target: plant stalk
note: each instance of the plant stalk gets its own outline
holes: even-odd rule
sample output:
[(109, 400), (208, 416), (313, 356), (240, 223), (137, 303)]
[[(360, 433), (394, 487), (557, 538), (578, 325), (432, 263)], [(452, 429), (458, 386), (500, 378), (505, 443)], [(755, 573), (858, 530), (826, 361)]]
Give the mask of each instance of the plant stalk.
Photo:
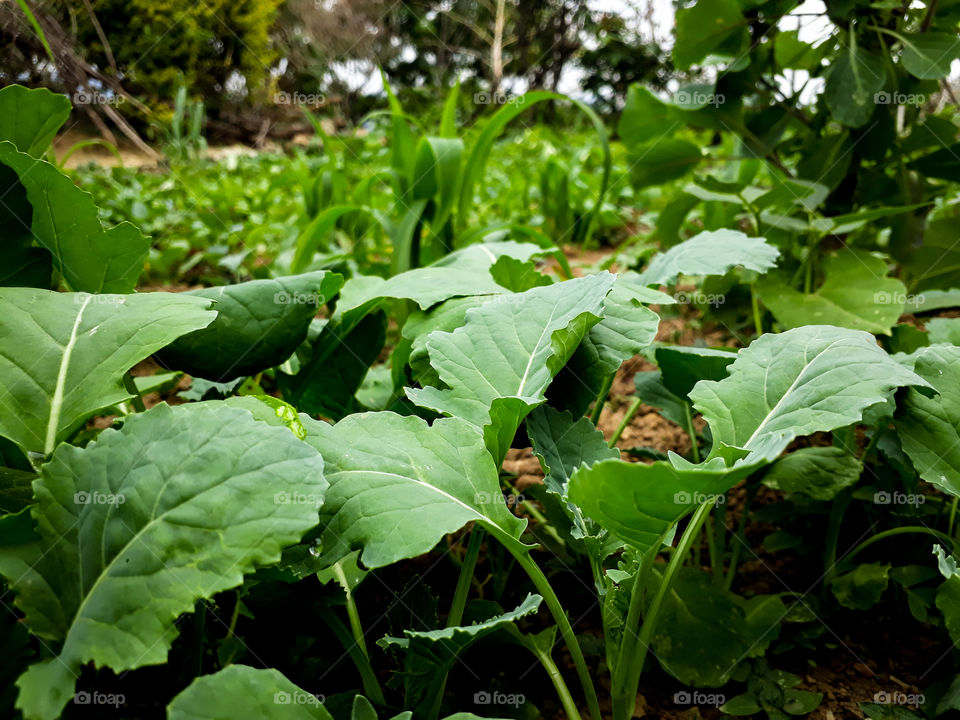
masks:
[(626, 428), (636, 415), (642, 404), (641, 398), (637, 397), (632, 402), (620, 423), (612, 435), (608, 442), (608, 447), (613, 448)]
[(593, 425), (597, 426), (616, 373), (612, 373), (605, 380), (598, 395), (593, 409), (590, 418)]
[(698, 464), (701, 460), (699, 450), (697, 433), (694, 427), (693, 422), (691, 407), (688, 402), (684, 402), (684, 410), (686, 430), (690, 439), (691, 445), (691, 457), (693, 462)]

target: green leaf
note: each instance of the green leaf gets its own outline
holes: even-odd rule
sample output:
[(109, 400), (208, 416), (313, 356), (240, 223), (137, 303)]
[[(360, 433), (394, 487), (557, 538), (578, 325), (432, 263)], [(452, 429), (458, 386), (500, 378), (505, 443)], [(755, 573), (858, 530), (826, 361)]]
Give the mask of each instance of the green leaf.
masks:
[(435, 681), (439, 677), (445, 677), (461, 655), (473, 644), (484, 637), (505, 629), (515, 624), (517, 620), (536, 613), (542, 601), (539, 595), (529, 594), (517, 608), (509, 612), (499, 614), (474, 624), (427, 631), (404, 630), (404, 638), (384, 637), (376, 643), (383, 648), (394, 648), (400, 651), (404, 665), (404, 683), (406, 691), (406, 704), (415, 704), (420, 713), (427, 714), (436, 701), (436, 693), (443, 688)]
[(505, 294), (507, 290), (496, 283), (486, 267), (467, 267), (430, 266), (404, 272), (385, 280), (374, 276), (355, 276), (345, 283), (338, 302), (335, 317), (340, 318), (347, 314), (374, 304), (385, 299), (404, 299), (414, 301), (423, 311), (452, 297)]
[(939, 392), (935, 397), (925, 397), (915, 389), (908, 390), (896, 414), (895, 424), (904, 450), (910, 458), (921, 478), (950, 494), (960, 497), (960, 346), (934, 345), (915, 352), (914, 371)]
[[(171, 408), (162, 404), (145, 413), (129, 416), (121, 430), (106, 430), (84, 449), (60, 445), (34, 485), (37, 504), (34, 513), (40, 540), (0, 549), (0, 571), (10, 581), (31, 632), (60, 647), (55, 658), (33, 665), (18, 681), (18, 704), (27, 718), (54, 719), (70, 699), (80, 667), (89, 662), (119, 671), (165, 662), (176, 617), (193, 609), (195, 601), (240, 584), (245, 573), (279, 560), (282, 547), (294, 543), (317, 522), (317, 510), (327, 485), (320, 456), (285, 429), (259, 423), (247, 412), (208, 402)], [(277, 502), (278, 489), (308, 502)]]
[(318, 336), (309, 343), (309, 356), (294, 376), (279, 372), (277, 378), (284, 397), (303, 412), (339, 419), (357, 410), (357, 393), (372, 364), (378, 357), (385, 343), (387, 319), (382, 310), (365, 316), (354, 326), (345, 326), (335, 321), (326, 323)]
[(700, 381), (690, 395), (695, 407), (709, 423), (714, 439), (713, 457), (725, 446), (742, 448), (770, 460), (775, 459), (794, 438), (820, 431), (828, 431), (858, 422), (867, 408), (884, 401), (891, 390), (904, 385), (930, 387), (926, 381), (888, 356), (868, 333), (829, 326), (807, 326), (778, 334), (761, 335), (747, 348), (739, 351), (737, 359), (729, 368), (730, 376), (722, 381)]
[(955, 34), (933, 32), (917, 33), (899, 33), (889, 32), (902, 43), (901, 61), (905, 69), (913, 76), (920, 79), (940, 79), (949, 75), (952, 62), (960, 56), (960, 47)]
[(0, 141), (10, 141), (22, 152), (37, 158), (41, 157), (49, 146), (57, 132), (70, 115), (72, 105), (66, 96), (54, 93), (44, 88), (28, 89), (19, 85), (11, 85), (0, 89)]
[(470, 521), (478, 522), (506, 542), (522, 547), (518, 540), (526, 523), (509, 511), (501, 495), (497, 469), (476, 428), (459, 418), (437, 420), (431, 426), (416, 416), (403, 417), (389, 412), (353, 414), (333, 426), (301, 417), (308, 434), (306, 441), (319, 450), (326, 463), (325, 474), (330, 485), (322, 512), (328, 521), (322, 539), (322, 558), (326, 563), (335, 561), (355, 550), (362, 549), (361, 562), (368, 568), (376, 568), (429, 552), (444, 535), (456, 531)]
[(738, 265), (762, 273), (774, 267), (780, 254), (778, 249), (768, 244), (764, 238), (752, 238), (738, 231), (727, 230), (701, 232), (692, 238), (655, 256), (641, 275), (641, 282), (646, 285), (674, 284), (679, 274), (694, 276), (722, 275)]
[(715, 499), (761, 466), (762, 462), (728, 468), (720, 457), (701, 465), (693, 465), (671, 453), (669, 462), (662, 461), (646, 464), (607, 460), (577, 470), (569, 480), (568, 495), (584, 514), (610, 532), (628, 542), (641, 552), (657, 546), (670, 527), (695, 507)]
[(12, 169), (0, 163), (0, 191), (3, 197), (0, 207), (0, 238), (0, 286), (38, 287), (50, 289), (52, 280), (52, 261), (50, 253), (44, 248), (33, 246), (33, 236), (30, 226), (33, 214), (26, 190)]
[[(949, 146), (939, 149), (932, 153), (920, 157), (908, 163), (907, 167), (929, 177), (953, 181), (960, 181), (960, 143), (955, 143)], [(949, 219), (955, 222), (955, 218)]]
[(125, 222), (104, 230), (100, 222), (97, 208), (91, 196), (74, 185), (70, 179), (51, 164), (18, 151), (12, 143), (0, 141), (0, 162), (14, 171), (25, 189), (30, 203), (34, 209), (31, 229), (37, 244), (51, 252), (54, 267), (72, 290), (97, 293), (122, 293), (133, 291), (151, 243), (135, 226)]
[(854, 570), (830, 581), (831, 590), (839, 603), (844, 607), (857, 610), (868, 610), (878, 602), (889, 583), (890, 564), (866, 563), (860, 565)]
[(948, 344), (960, 346), (960, 318), (934, 318), (926, 323), (926, 329), (929, 335), (930, 344)]
[(728, 376), (727, 367), (737, 359), (737, 353), (733, 350), (683, 346), (660, 346), (654, 353), (661, 372), (664, 387), (679, 398), (686, 398), (699, 380), (722, 380)]
[(168, 293), (121, 295), (100, 295), (61, 293), (29, 288), (0, 288), (0, 331), (5, 347), (0, 359), (0, 434), (16, 442), (24, 451), (49, 454), (60, 441), (98, 410), (130, 399), (131, 393), (123, 386), (122, 377), (135, 364), (187, 332), (207, 326), (216, 316), (204, 299)]
[[(740, 662), (770, 644), (777, 637), (777, 627), (787, 611), (778, 596), (760, 596), (749, 602), (713, 584), (711, 576), (695, 568), (682, 568), (675, 578), (662, 607), (653, 641), (652, 651), (664, 669), (683, 683), (693, 687), (718, 687), (726, 683)], [(654, 592), (661, 579), (655, 573), (651, 579), (649, 591)]]
[(844, 488), (854, 485), (858, 480), (862, 471), (862, 465), (856, 456), (839, 447), (829, 446), (802, 448), (780, 458), (764, 477), (763, 482), (766, 486), (790, 494), (799, 492), (817, 501), (830, 501)]
[(638, 84), (632, 84), (628, 90), (624, 108), (619, 121), (618, 132), (623, 143), (629, 148), (634, 148), (646, 142), (656, 141), (671, 133), (674, 128), (680, 126), (680, 121), (671, 117), (671, 108), (648, 89)]
[(164, 366), (217, 382), (224, 382), (240, 377), (256, 374), (284, 362), (306, 338), (310, 323), (318, 311), (342, 286), (342, 276), (324, 271), (318, 271), (283, 278), (255, 280), (239, 284), (193, 290), (182, 294), (212, 300), (218, 314), (216, 320), (207, 327), (184, 336), (157, 353), (157, 359)]
[(619, 459), (620, 453), (618, 449), (609, 447), (602, 433), (586, 417), (575, 418), (568, 412), (560, 412), (548, 405), (541, 405), (526, 418), (526, 428), (534, 452), (538, 457), (544, 472), (544, 484), (548, 492), (555, 494), (561, 500), (572, 523), (571, 529), (575, 538), (597, 534), (593, 528), (588, 528), (578, 507), (568, 499), (568, 482), (578, 468), (585, 466), (589, 467), (604, 460)]
[(744, 694), (734, 697), (727, 701), (718, 708), (722, 713), (735, 716), (749, 716), (761, 712), (761, 708), (753, 694), (748, 692)]
[(185, 689), (176, 696), (167, 708), (167, 720), (235, 720), (240, 717), (255, 717), (264, 720), (333, 720), (318, 697), (301, 689), (275, 669), (256, 669), (243, 665), (230, 665), (217, 673), (198, 677)]
[(824, 100), (834, 118), (843, 125), (855, 128), (862, 127), (868, 123), (876, 108), (875, 95), (883, 89), (885, 74), (884, 62), (881, 58), (861, 48), (856, 42), (852, 30), (847, 44), (841, 43), (841, 49), (829, 68), (824, 89)]
[(757, 282), (757, 293), (779, 322), (788, 328), (828, 323), (842, 327), (888, 335), (902, 313), (907, 292), (905, 286), (898, 280), (886, 277), (888, 270), (887, 261), (869, 252), (849, 249), (828, 253), (825, 263), (826, 280), (815, 293), (801, 293), (769, 276)]
[(636, 188), (640, 189), (669, 182), (681, 178), (693, 169), (703, 158), (703, 153), (698, 146), (686, 140), (674, 139), (662, 139), (648, 144), (632, 148), (629, 155), (631, 181)]
[(496, 299), (467, 311), (465, 325), (449, 333), (434, 331), (426, 342), (431, 364), (446, 387), (407, 388), (406, 394), (414, 403), (446, 415), (462, 418), (482, 430), (488, 446), (497, 461), (503, 458), (521, 422), (532, 409), (544, 401), (547, 387), (590, 329), (601, 319), (605, 300), (615, 281), (614, 276), (606, 272)]
[(678, 70), (685, 70), (712, 54), (729, 56), (736, 55), (746, 48), (749, 39), (747, 27), (749, 21), (742, 15), (740, 5), (736, 0), (698, 0), (692, 7), (679, 9), (676, 16), (676, 40), (673, 50), (674, 61)]
[(549, 401), (561, 409), (568, 409), (576, 415), (582, 415), (598, 395), (606, 380), (618, 371), (622, 363), (640, 353), (654, 341), (659, 325), (659, 315), (645, 307), (644, 303), (668, 304), (673, 302), (672, 298), (660, 292), (646, 288), (633, 271), (617, 275), (616, 283), (604, 302), (603, 319), (591, 328), (588, 333), (548, 390), (547, 395)]

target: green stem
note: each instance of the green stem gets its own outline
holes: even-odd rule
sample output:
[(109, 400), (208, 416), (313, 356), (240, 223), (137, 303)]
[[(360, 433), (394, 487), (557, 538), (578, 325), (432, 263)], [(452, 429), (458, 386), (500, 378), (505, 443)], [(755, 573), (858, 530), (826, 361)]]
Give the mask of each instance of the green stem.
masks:
[(723, 569), (720, 560), (716, 539), (713, 518), (708, 514), (705, 520), (705, 526), (704, 530), (706, 537), (708, 550), (710, 558), (710, 564), (715, 583), (718, 584), (722, 578)]
[(549, 652), (538, 647), (533, 640), (522, 642), (538, 659), (550, 678), (556, 690), (567, 717), (571, 719), (580, 717), (578, 708), (557, 666), (553, 660)]
[(930, 535), (946, 542), (950, 545), (952, 551), (956, 551), (956, 542), (951, 536), (937, 530), (921, 526), (906, 526), (891, 529), (881, 532), (873, 536), (862, 542), (849, 552), (841, 559), (840, 563), (847, 563), (851, 561), (853, 557), (857, 555), (868, 547), (881, 540), (886, 538), (903, 534), (919, 534)]
[(824, 555), (824, 579), (825, 583), (830, 581), (836, 573), (838, 537), (843, 516), (851, 500), (851, 491), (847, 490), (838, 495), (831, 506), (826, 537)]
[[(626, 685), (630, 666), (629, 659), (633, 657), (635, 645), (637, 641), (644, 598), (644, 585), (662, 542), (662, 538), (643, 555), (632, 585), (626, 621), (624, 625), (619, 652), (615, 664), (611, 669), (612, 675), (612, 693), (615, 698), (620, 697), (622, 690)], [(621, 704), (627, 703), (625, 698)]]
[(639, 410), (642, 403), (640, 397), (634, 399), (625, 414), (622, 420), (612, 435), (608, 442), (608, 447), (613, 448), (626, 428), (636, 415)]
[(950, 537), (954, 537), (955, 520), (958, 506), (958, 501), (960, 498), (954, 497), (951, 504), (951, 509), (949, 518), (948, 529), (948, 534)]
[(346, 607), (351, 631), (355, 642), (361, 653), (369, 660), (369, 654), (366, 645), (363, 630), (355, 600), (349, 587), (349, 582), (344, 573), (340, 564), (337, 563), (333, 565), (333, 572), (336, 577), (338, 583), (344, 589), (346, 602)]
[(320, 615), (343, 646), (352, 660), (360, 675), (364, 692), (374, 703), (381, 705), (385, 703), (383, 692), (369, 659), (360, 649), (355, 640), (337, 615), (329, 607), (323, 606), (318, 609)]
[(600, 417), (615, 376), (615, 372), (606, 378), (597, 397), (590, 419), (594, 426), (598, 424)]
[(758, 298), (755, 287), (755, 283), (750, 283), (751, 304), (752, 312), (755, 328), (757, 338), (763, 334), (762, 314), (760, 310)]
[[(525, 547), (514, 548), (515, 542), (505, 545), (526, 572), (545, 601), (558, 626), (576, 668), (593, 720), (602, 720), (598, 698), (580, 646), (572, 627), (555, 592), (544, 574)], [(569, 716), (567, 720), (581, 720), (579, 713)]]
[(700, 463), (700, 455), (697, 434), (693, 424), (691, 407), (688, 402), (684, 402), (685, 424), (686, 428), (691, 444), (691, 455), (692, 461), (696, 464)]
[[(481, 526), (474, 524), (470, 534), (469, 542), (461, 565), (457, 584), (446, 624), (447, 629), (461, 624), (468, 594), (474, 574), (478, 557), (485, 534)], [(444, 672), (439, 676), (438, 690), (434, 695), (434, 701), (427, 716), (433, 720), (439, 717), (446, 684), (449, 672)]]
[(460, 573), (446, 624), (448, 628), (460, 625), (465, 607), (467, 597), (484, 537), (484, 529), (478, 525), (474, 525), (471, 532), (469, 541), (460, 570)]
[(129, 370), (123, 377), (125, 388), (132, 396), (131, 402), (137, 412), (145, 412), (145, 407), (141, 396), (136, 386), (135, 380)]
[(658, 588), (644, 616), (640, 634), (637, 640), (627, 673), (627, 680), (625, 686), (620, 688), (613, 699), (614, 720), (631, 720), (640, 678), (662, 605), (674, 577), (683, 563), (684, 558), (708, 516), (713, 504), (704, 502), (695, 511), (672, 556)]

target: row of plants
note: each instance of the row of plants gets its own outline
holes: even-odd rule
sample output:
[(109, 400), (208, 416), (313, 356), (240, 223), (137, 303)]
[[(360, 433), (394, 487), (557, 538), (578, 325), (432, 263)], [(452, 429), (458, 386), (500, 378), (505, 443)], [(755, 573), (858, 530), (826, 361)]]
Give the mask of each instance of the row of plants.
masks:
[[(552, 236), (517, 223), (475, 228), (471, 211), (494, 140), (519, 109), (505, 107), (466, 145), (446, 114), (439, 136), (417, 137), (394, 102), (388, 177), (394, 203), (374, 214), (356, 200), (319, 199), (336, 180), (313, 170), (305, 228), (250, 281), (180, 292), (135, 292), (151, 250), (150, 240), (129, 222), (105, 227), (95, 201), (43, 156), (70, 107), (52, 93), (13, 86), (0, 91), (0, 117), (18, 117), (16, 126), (0, 125), (5, 270), (0, 283), (0, 451), (5, 515), (0, 516), (0, 574), (5, 578), (4, 675), (15, 681), (5, 699), (31, 720), (81, 712), (111, 687), (135, 687), (141, 695), (130, 715), (166, 713), (168, 718), (375, 717), (381, 712), (439, 718), (462, 699), (444, 680), (487, 642), (525, 647), (567, 718), (632, 718), (642, 674), (663, 671), (690, 688), (743, 687), (720, 708), (728, 714), (806, 714), (822, 699), (776, 665), (779, 650), (823, 642), (824, 619), (889, 603), (958, 641), (955, 511), (960, 474), (958, 318), (897, 325), (905, 309), (920, 316), (958, 305), (949, 272), (919, 287), (904, 268), (897, 279), (873, 244), (885, 219), (913, 212), (899, 205), (823, 215), (820, 185), (780, 179), (768, 164), (743, 188), (705, 177), (696, 181), (713, 203), (734, 208), (726, 227), (707, 229), (656, 254), (637, 242), (613, 257), (623, 272), (572, 273)], [(617, 372), (640, 353), (658, 368), (638, 373), (631, 413), (646, 403), (689, 434), (690, 453), (622, 452), (596, 426)], [(750, 525), (777, 523), (770, 546), (793, 550), (820, 569), (813, 592), (736, 593)], [(388, 628), (360, 612), (402, 566), (431, 557), (452, 536), (458, 538), (445, 607), (415, 582), (395, 596)], [(740, 350), (656, 343), (659, 322), (689, 298), (739, 339)], [(384, 245), (332, 263), (325, 240), (341, 220), (382, 227)], [(543, 487), (518, 505), (503, 462), (513, 446), (532, 448), (544, 471)], [(930, 716), (959, 709), (952, 656), (923, 689), (926, 703), (897, 717)], [(294, 607), (308, 609), (293, 645), (262, 660), (263, 632)], [(143, 394), (173, 384), (182, 372), (194, 377), (186, 403), (144, 407)], [(805, 217), (818, 241), (810, 246), (808, 226), (769, 232), (773, 214)], [(586, 240), (602, 201), (594, 198), (574, 234)], [(151, 357), (166, 371), (134, 378), (130, 368)], [(880, 718), (890, 709), (863, 698), (863, 712)], [(480, 562), (492, 569), (490, 590), (476, 582)], [(339, 643), (341, 650), (318, 649), (311, 636)], [(738, 517), (726, 513), (733, 496), (744, 498)], [(537, 714), (540, 697), (512, 709)], [(598, 605), (580, 611), (585, 588)], [(778, 502), (753, 505), (769, 489)], [(336, 693), (322, 680), (334, 668)]]

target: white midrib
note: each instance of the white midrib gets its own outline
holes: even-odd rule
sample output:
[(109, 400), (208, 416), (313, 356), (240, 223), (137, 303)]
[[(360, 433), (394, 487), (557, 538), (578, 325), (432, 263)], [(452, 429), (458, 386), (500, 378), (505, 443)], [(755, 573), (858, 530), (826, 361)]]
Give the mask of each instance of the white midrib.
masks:
[(73, 351), (84, 312), (86, 308), (92, 300), (92, 295), (86, 297), (78, 312), (68, 341), (64, 348), (54, 392), (51, 401), (45, 443), (45, 454), (49, 455), (55, 447), (58, 427), (63, 404), (66, 380)]
[(791, 384), (790, 386), (773, 408), (768, 412), (763, 421), (757, 428), (744, 445), (745, 448), (749, 448), (751, 442), (760, 434), (771, 418), (775, 416), (780, 407), (795, 390), (810, 368), (821, 355), (831, 349), (840, 340), (835, 340), (821, 350), (811, 359), (807, 362), (806, 355), (806, 348), (804, 351), (804, 367)]
[(520, 382), (516, 395), (522, 397), (525, 385), (537, 354), (539, 348), (548, 332), (552, 335), (552, 331), (551, 324), (556, 313), (556, 306), (554, 306), (541, 334), (532, 350)]

